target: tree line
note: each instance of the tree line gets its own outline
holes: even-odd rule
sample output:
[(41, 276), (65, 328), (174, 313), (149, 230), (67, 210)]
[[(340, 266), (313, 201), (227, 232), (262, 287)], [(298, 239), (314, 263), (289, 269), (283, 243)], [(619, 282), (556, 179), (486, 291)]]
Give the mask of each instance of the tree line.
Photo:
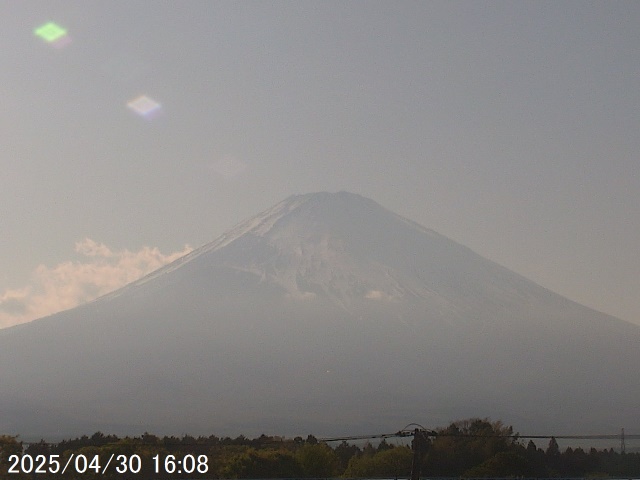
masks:
[[(92, 435), (51, 443), (43, 441), (24, 446), (16, 437), (0, 436), (0, 478), (31, 479), (34, 475), (9, 473), (11, 455), (28, 455), (32, 458), (56, 458), (61, 464), (80, 455), (89, 460), (98, 457), (103, 463), (113, 455), (137, 456), (145, 467), (138, 478), (176, 479), (193, 478), (329, 478), (333, 477), (356, 478), (409, 478), (414, 454), (410, 446), (383, 440), (376, 445), (369, 443), (358, 445), (344, 441), (330, 444), (318, 441), (314, 436), (289, 438), (263, 435), (257, 438), (204, 436), (158, 436), (146, 433), (138, 437), (119, 437), (98, 432)], [(515, 477), (636, 477), (640, 476), (640, 453), (622, 453), (609, 449), (566, 448), (562, 451), (553, 437), (544, 448), (518, 438), (511, 427), (484, 419), (460, 420), (435, 431), (435, 435), (428, 437), (420, 455), (421, 477), (457, 477), (462, 478)], [(48, 479), (123, 479), (113, 468), (104, 473), (88, 469), (82, 476), (68, 470), (63, 477), (60, 473), (39, 476)], [(193, 471), (178, 474), (177, 461), (189, 456), (192, 461), (202, 455), (206, 456), (206, 472)], [(151, 474), (153, 461), (161, 463), (159, 472)]]

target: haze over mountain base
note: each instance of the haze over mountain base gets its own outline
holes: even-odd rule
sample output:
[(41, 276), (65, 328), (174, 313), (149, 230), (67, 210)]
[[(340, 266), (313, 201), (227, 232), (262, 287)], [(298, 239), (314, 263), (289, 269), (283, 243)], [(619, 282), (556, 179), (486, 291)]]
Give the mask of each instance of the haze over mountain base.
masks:
[(258, 435), (262, 433), (332, 435), (395, 431), (412, 422), (437, 426), (459, 418), (487, 416), (513, 425), (518, 430), (533, 433), (616, 433), (621, 427), (638, 425), (640, 389), (640, 328), (569, 301), (443, 237), (387, 210), (371, 200), (349, 193), (295, 195), (240, 225), (223, 236), (142, 279), (86, 305), (0, 332), (0, 432), (32, 437), (69, 436), (100, 431), (119, 434), (175, 434)]

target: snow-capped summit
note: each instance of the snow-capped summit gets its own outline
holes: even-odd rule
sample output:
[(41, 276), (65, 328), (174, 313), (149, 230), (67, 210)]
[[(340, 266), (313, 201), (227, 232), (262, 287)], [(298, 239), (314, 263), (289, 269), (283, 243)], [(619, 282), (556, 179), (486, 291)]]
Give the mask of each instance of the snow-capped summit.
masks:
[[(176, 270), (198, 268), (205, 263), (213, 270), (220, 268), (246, 273), (260, 283), (281, 288), (280, 294), (288, 298), (309, 299), (321, 296), (348, 309), (351, 304), (360, 300), (379, 301), (422, 301), (426, 305), (456, 308), (455, 303), (466, 303), (473, 297), (481, 298), (484, 293), (502, 293), (504, 302), (510, 302), (532, 286), (530, 282), (440, 235), (388, 210), (371, 200), (348, 192), (329, 193), (323, 192), (292, 196), (259, 214), (241, 223), (215, 240), (126, 288), (131, 290), (154, 280), (156, 288), (161, 285), (160, 277)], [(550, 292), (536, 287), (536, 294), (547, 301)]]
[(294, 195), (239, 225), (212, 242), (120, 290), (81, 307), (0, 332), (0, 431), (34, 436), (83, 434), (99, 430), (106, 433), (279, 434), (354, 434), (398, 429), (412, 421), (431, 426), (470, 416), (491, 416), (528, 432), (609, 430), (640, 422), (635, 401), (640, 395), (640, 380), (635, 370), (640, 363), (640, 328), (569, 301), (437, 233), (389, 211), (370, 199), (346, 192)]

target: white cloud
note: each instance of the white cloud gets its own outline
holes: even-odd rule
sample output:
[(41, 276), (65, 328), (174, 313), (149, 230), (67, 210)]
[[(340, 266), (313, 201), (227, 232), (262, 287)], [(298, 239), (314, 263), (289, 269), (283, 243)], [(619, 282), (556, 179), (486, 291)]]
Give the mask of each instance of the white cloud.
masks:
[(370, 290), (365, 296), (365, 298), (370, 299), (380, 299), (384, 297), (385, 295), (382, 291), (376, 290)]
[(52, 268), (42, 265), (38, 266), (32, 275), (30, 285), (15, 289), (8, 289), (0, 294), (0, 328), (26, 322), (74, 307), (115, 290), (173, 261), (190, 252), (192, 248), (186, 245), (183, 250), (164, 255), (157, 247), (144, 247), (138, 251), (132, 252), (128, 250), (113, 251), (105, 245), (88, 238), (75, 244), (75, 251), (87, 258), (80, 262), (64, 262)]
[(394, 301), (394, 296), (387, 293), (383, 291), (377, 290), (371, 290), (363, 296), (367, 299), (383, 301)]

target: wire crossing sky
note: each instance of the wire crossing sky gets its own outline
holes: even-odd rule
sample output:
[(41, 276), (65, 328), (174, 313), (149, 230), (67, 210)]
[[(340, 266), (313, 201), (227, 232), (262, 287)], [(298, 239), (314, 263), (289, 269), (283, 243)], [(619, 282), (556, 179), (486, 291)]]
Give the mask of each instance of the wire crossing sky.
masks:
[(364, 195), (579, 303), (640, 325), (640, 161), (640, 31), (640, 3), (631, 1), (611, 2), (263, 2), (45, 1), (19, 2), (0, 0), (3, 47), (0, 53), (0, 127), (3, 134), (0, 183), (0, 328), (71, 307), (117, 287), (218, 236), (231, 227), (294, 193), (346, 190)]

